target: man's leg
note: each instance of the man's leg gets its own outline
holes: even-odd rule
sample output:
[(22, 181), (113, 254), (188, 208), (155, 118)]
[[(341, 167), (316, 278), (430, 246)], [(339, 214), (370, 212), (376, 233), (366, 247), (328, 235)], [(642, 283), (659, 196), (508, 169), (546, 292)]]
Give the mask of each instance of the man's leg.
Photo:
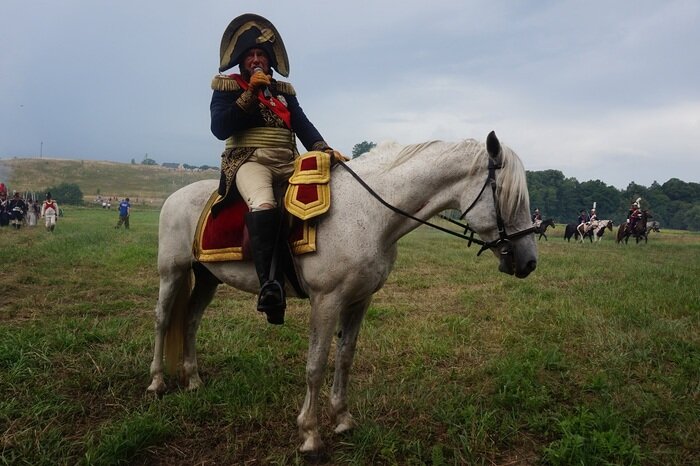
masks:
[(267, 167), (255, 162), (247, 162), (240, 167), (236, 176), (236, 187), (251, 211), (247, 213), (245, 219), (249, 234), (254, 263), (261, 287), (258, 298), (257, 310), (266, 313), (268, 322), (281, 325), (284, 321), (284, 313), (286, 306), (282, 269), (276, 267), (271, 277), (271, 269), (276, 260), (277, 246), (281, 224), (281, 214), (277, 208), (272, 187), (273, 175)]

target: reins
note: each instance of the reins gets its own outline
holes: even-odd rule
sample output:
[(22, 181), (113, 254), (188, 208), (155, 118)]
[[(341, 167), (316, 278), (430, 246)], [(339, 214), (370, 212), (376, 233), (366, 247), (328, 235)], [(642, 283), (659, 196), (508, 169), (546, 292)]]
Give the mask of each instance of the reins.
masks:
[(467, 246), (470, 247), (472, 243), (482, 245), (476, 256), (478, 256), (487, 249), (494, 248), (505, 244), (506, 247), (502, 254), (510, 254), (509, 240), (517, 238), (534, 232), (534, 227), (521, 231), (511, 235), (507, 235), (497, 200), (495, 173), (495, 168), (501, 168), (501, 165), (495, 165), (491, 159), (489, 159), (489, 174), (482, 187), (479, 193), (470, 206), (463, 212), (459, 218), (463, 219), (470, 210), (475, 206), (489, 183), (491, 184), (494, 198), (499, 239), (487, 242), (474, 237), (475, 231), (468, 224), (464, 224), (442, 214), (438, 216), (464, 229), (464, 233), (460, 233), (453, 231), (417, 217), (397, 207), (390, 204), (386, 201), (375, 191), (355, 172), (341, 160), (337, 161), (352, 177), (356, 179), (361, 186), (384, 206), (394, 212), (422, 224), (467, 241)]

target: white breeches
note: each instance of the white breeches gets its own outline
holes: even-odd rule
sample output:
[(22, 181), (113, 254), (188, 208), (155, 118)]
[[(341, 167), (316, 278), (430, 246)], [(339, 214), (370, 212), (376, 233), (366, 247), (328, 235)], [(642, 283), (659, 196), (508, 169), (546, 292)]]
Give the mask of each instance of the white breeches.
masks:
[(48, 227), (52, 226), (56, 224), (56, 215), (54, 214), (46, 214), (45, 217), (45, 223), (46, 227)]

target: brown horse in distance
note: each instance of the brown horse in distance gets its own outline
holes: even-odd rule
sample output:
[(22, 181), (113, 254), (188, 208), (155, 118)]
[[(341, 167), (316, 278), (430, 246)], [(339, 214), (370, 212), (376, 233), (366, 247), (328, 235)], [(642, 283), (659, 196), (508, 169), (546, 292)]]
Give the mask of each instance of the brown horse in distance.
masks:
[(633, 229), (631, 228), (629, 223), (625, 221), (619, 226), (617, 234), (616, 242), (620, 244), (623, 240), (627, 244), (629, 237), (633, 236), (638, 244), (642, 238), (646, 238), (647, 220), (654, 217), (646, 210), (642, 210), (641, 214), (641, 218), (638, 219)]

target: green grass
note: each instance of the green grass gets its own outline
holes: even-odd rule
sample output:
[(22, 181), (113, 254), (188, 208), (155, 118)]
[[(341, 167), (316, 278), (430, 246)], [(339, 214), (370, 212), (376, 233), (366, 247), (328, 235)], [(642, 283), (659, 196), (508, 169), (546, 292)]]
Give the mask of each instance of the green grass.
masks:
[[(400, 241), (398, 262), (384, 289), (376, 294), (363, 325), (351, 380), (350, 406), (360, 425), (351, 433), (336, 437), (325, 414), (321, 422), (331, 464), (568, 464), (696, 465), (700, 447), (700, 234), (666, 231), (652, 236), (648, 244), (620, 246), (606, 236), (601, 244), (568, 244), (557, 235), (539, 243), (540, 259), (537, 272), (523, 281), (498, 273), (496, 260), (440, 232), (420, 228)], [(290, 300), (286, 325), (274, 328), (254, 308), (254, 297), (223, 286), (205, 314), (197, 339), (203, 389), (187, 394), (171, 379), (172, 390), (159, 400), (147, 396), (158, 280), (156, 269), (158, 211), (133, 209), (131, 230), (115, 230), (116, 211), (67, 208), (53, 235), (40, 228), (0, 229), (0, 389), (0, 464), (302, 464), (295, 420), (303, 400), (309, 312), (307, 301)], [(325, 409), (329, 390), (328, 383), (322, 392)]]

